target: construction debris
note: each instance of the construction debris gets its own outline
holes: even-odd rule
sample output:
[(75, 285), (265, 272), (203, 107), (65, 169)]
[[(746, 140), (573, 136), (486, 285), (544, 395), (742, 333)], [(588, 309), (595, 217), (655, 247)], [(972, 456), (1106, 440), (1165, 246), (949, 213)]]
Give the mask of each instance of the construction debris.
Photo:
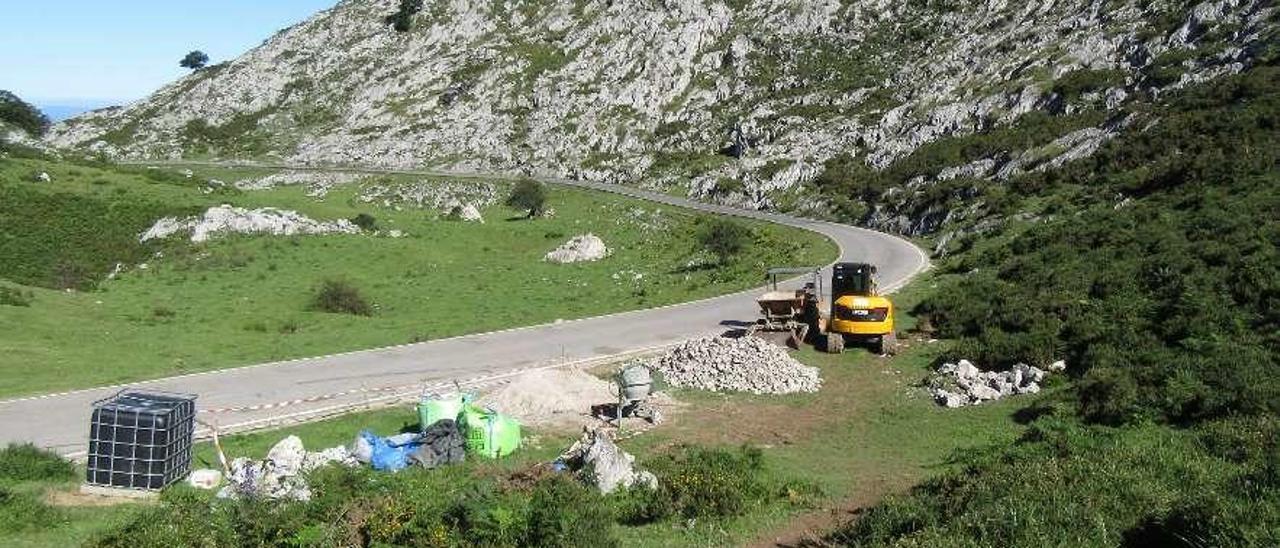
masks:
[(711, 337), (688, 341), (675, 347), (648, 363), (651, 368), (659, 371), (669, 385), (721, 392), (728, 391), (761, 394), (785, 394), (805, 392), (817, 392), (822, 385), (818, 368), (805, 366), (790, 356), (786, 350), (763, 340), (753, 337), (732, 338)]
[(604, 494), (608, 494), (620, 487), (627, 488), (641, 484), (655, 490), (658, 485), (656, 476), (646, 471), (636, 471), (634, 467), (634, 456), (621, 450), (606, 431), (598, 429), (584, 431), (582, 437), (560, 456), (560, 461), (580, 475), (583, 479), (596, 487)]
[(263, 233), (275, 235), (314, 234), (360, 234), (360, 228), (345, 218), (327, 222), (314, 220), (295, 211), (272, 208), (246, 209), (224, 204), (209, 209), (201, 216), (182, 219), (171, 217), (162, 218), (140, 235), (139, 240), (145, 242), (154, 239), (162, 239), (180, 232), (189, 232), (191, 242), (204, 242), (216, 233)]
[(303, 476), (305, 472), (333, 463), (345, 466), (354, 466), (359, 462), (343, 447), (337, 447), (314, 453), (308, 453), (297, 436), (289, 436), (272, 447), (265, 460), (259, 461), (243, 457), (237, 458), (231, 462), (227, 485), (218, 492), (219, 498), (261, 497), (276, 499), (305, 501), (310, 500), (311, 492)]
[(465, 445), (465, 438), (454, 420), (446, 419), (436, 422), (425, 429), (418, 441), (422, 445), (409, 456), (409, 461), (428, 469), (433, 469), (443, 465), (461, 463), (466, 460)]
[[(1009, 370), (1001, 372), (981, 371), (971, 361), (962, 359), (957, 363), (943, 363), (927, 381), (930, 392), (938, 404), (950, 408), (955, 408), (979, 404), (1013, 395), (1038, 393), (1041, 389), (1040, 384), (1049, 372), (1026, 364), (1017, 364)], [(1056, 364), (1050, 368), (1057, 368)]]
[(593, 234), (588, 234), (576, 236), (552, 251), (547, 253), (544, 258), (546, 261), (558, 263), (569, 263), (599, 260), (608, 256), (610, 251), (602, 240)]
[(195, 488), (210, 490), (216, 488), (222, 481), (222, 472), (214, 469), (196, 469), (188, 476), (188, 483)]

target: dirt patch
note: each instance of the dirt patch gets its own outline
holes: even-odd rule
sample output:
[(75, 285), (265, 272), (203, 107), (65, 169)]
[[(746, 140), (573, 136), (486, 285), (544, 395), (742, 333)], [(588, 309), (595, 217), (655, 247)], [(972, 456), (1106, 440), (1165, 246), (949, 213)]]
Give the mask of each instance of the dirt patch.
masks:
[(145, 504), (150, 501), (143, 499), (128, 497), (116, 497), (83, 493), (77, 490), (52, 489), (46, 492), (44, 499), (48, 505), (60, 507), (107, 507), (128, 504)]

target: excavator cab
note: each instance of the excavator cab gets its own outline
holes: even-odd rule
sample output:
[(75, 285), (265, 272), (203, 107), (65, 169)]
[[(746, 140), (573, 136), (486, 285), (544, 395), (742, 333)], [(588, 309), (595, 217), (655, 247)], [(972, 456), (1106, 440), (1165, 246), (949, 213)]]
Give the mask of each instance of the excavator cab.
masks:
[(864, 263), (838, 263), (833, 266), (831, 304), (825, 327), (825, 336), (822, 341), (827, 352), (840, 353), (849, 342), (870, 344), (873, 351), (879, 354), (892, 354), (896, 352), (895, 313), (892, 301), (878, 293), (875, 276), (876, 266)]

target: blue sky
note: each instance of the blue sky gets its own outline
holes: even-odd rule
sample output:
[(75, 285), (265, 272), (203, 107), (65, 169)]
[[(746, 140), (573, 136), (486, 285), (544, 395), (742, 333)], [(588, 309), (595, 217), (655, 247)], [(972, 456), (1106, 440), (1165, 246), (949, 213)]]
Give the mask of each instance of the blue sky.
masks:
[(204, 2), (143, 0), (6, 1), (0, 21), (0, 89), (7, 89), (34, 104), (119, 104), (139, 99), (187, 72), (176, 64), (191, 49), (206, 51), (213, 63), (231, 59), (257, 45), (276, 32), (335, 4), (337, 0), (213, 0)]

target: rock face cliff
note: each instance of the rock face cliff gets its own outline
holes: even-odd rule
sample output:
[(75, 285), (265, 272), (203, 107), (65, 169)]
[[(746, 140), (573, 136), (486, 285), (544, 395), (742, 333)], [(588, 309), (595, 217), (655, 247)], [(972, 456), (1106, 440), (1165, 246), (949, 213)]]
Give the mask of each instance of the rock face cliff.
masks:
[[(715, 0), (430, 0), (407, 32), (397, 32), (387, 20), (396, 0), (348, 0), (274, 36), (235, 60), (193, 73), (135, 104), (90, 113), (54, 127), (49, 142), (127, 159), (194, 157), (280, 159), (303, 162), (552, 174), (686, 191), (696, 197), (743, 205), (816, 211), (825, 207), (806, 186), (835, 157), (847, 157), (879, 171), (930, 142), (1007, 126), (1036, 111), (1055, 116), (1114, 110), (1183, 86), (1241, 70), (1276, 43), (1277, 12), (1269, 0), (1219, 0), (1200, 3), (1171, 0)], [(1099, 118), (1098, 124), (1074, 128), (1042, 147), (957, 166), (914, 182), (917, 186), (957, 175), (993, 179), (1086, 155), (1132, 120)], [(893, 216), (877, 219), (870, 223), (911, 232), (919, 226), (895, 227)]]

